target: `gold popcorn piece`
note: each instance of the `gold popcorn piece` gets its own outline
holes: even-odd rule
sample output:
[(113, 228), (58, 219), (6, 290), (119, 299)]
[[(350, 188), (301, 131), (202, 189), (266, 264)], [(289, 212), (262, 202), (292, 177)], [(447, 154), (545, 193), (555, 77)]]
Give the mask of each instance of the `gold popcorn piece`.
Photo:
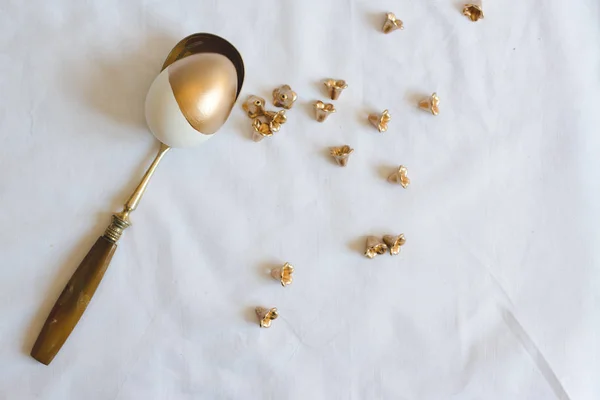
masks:
[(391, 114), (390, 116), (388, 109), (384, 110), (382, 114), (370, 114), (368, 118), (369, 122), (377, 128), (379, 132), (386, 132), (388, 128), (388, 124), (391, 119)]
[(400, 20), (396, 18), (395, 14), (389, 12), (387, 13), (386, 14), (386, 19), (383, 25), (382, 29), (385, 34), (389, 34), (391, 32), (399, 29), (402, 30), (404, 29), (403, 22)]
[(313, 106), (315, 110), (316, 118), (317, 122), (324, 122), (327, 117), (331, 114), (336, 112), (335, 106), (333, 104), (329, 103), (325, 103), (319, 100), (315, 102)]
[(242, 105), (242, 107), (247, 114), (249, 118), (255, 118), (264, 115), (265, 111), (265, 101), (263, 98), (253, 95), (251, 95)]
[(286, 262), (283, 266), (273, 268), (271, 271), (271, 275), (274, 279), (279, 281), (283, 287), (287, 286), (291, 284), (293, 280), (292, 275), (294, 271), (294, 267), (290, 264)]
[(279, 315), (277, 309), (278, 308), (273, 308), (269, 309), (261, 307), (256, 307), (255, 311), (257, 316), (259, 320), (260, 326), (262, 328), (269, 328), (273, 320), (277, 319)]
[(388, 246), (380, 238), (373, 236), (368, 236), (366, 243), (366, 249), (364, 255), (371, 259), (378, 255), (383, 254), (388, 250)]
[(401, 234), (396, 236), (394, 235), (385, 235), (383, 238), (384, 243), (389, 247), (390, 253), (392, 255), (396, 255), (400, 253), (401, 247), (402, 246), (406, 243), (406, 240), (404, 234)]
[(355, 150), (351, 148), (351, 147), (347, 145), (345, 145), (338, 147), (334, 147), (330, 149), (330, 153), (331, 155), (336, 161), (340, 166), (345, 167), (347, 164), (349, 155)]
[(329, 79), (325, 81), (324, 80), (324, 85), (327, 87), (329, 95), (332, 100), (337, 100), (339, 97), (342, 91), (348, 87), (348, 86), (345, 80), (339, 80)]
[(289, 85), (284, 85), (280, 87), (273, 90), (273, 104), (277, 107), (279, 107), (290, 110), (297, 99), (297, 94), (293, 91)]
[(422, 100), (419, 104), (419, 108), (429, 111), (436, 117), (439, 113), (439, 98), (437, 95), (437, 93), (433, 93), (428, 99)]
[(281, 110), (276, 112), (274, 111), (265, 111), (264, 116), (267, 120), (271, 131), (274, 132), (279, 132), (280, 128), (287, 120), (286, 113), (285, 115), (285, 110)]
[(400, 165), (398, 169), (388, 177), (388, 182), (393, 183), (400, 184), (402, 187), (406, 189), (409, 185), (410, 184), (410, 180), (407, 175), (407, 169), (404, 165)]
[(464, 15), (470, 19), (471, 21), (476, 22), (479, 20), (484, 18), (484, 13), (481, 6), (474, 4), (466, 4), (463, 9), (463, 15)]
[(266, 111), (260, 116), (254, 119), (252, 125), (254, 131), (253, 135), (253, 139), (255, 142), (259, 142), (266, 137), (273, 136), (274, 132), (278, 132), (283, 124), (288, 120), (285, 114), (285, 110), (281, 110), (277, 112), (273, 111)]
[(266, 137), (273, 136), (273, 132), (268, 122), (264, 122), (259, 118), (255, 118), (253, 121), (252, 126), (254, 130), (252, 139), (256, 142), (260, 142), (262, 140)]

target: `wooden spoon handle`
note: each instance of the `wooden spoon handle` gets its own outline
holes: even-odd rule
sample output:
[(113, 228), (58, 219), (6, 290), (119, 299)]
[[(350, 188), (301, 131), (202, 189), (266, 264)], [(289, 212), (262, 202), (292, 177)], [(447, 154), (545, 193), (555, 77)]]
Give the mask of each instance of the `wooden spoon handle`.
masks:
[(117, 242), (126, 228), (130, 226), (129, 214), (136, 209), (146, 189), (151, 178), (162, 158), (171, 149), (168, 145), (161, 143), (158, 153), (137, 187), (125, 205), (123, 211), (113, 215), (111, 224), (107, 228), (103, 236), (98, 239), (79, 266), (67, 284), (50, 313), (31, 351), (31, 356), (42, 363), (48, 365), (59, 351), (80, 319), (96, 290), (108, 266), (117, 247)]
[(102, 235), (96, 242), (81, 263), (67, 284), (51, 311), (31, 351), (31, 356), (47, 366), (53, 359), (65, 342), (83, 314), (102, 279), (107, 268), (117, 247), (116, 243)]

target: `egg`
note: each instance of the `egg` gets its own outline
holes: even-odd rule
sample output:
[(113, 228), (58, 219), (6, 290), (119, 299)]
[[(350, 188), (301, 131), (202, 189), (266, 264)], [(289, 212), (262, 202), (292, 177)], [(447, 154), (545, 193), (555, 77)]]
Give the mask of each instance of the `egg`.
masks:
[(157, 139), (169, 146), (178, 148), (195, 146), (209, 139), (226, 121), (236, 100), (238, 91), (238, 71), (230, 59), (222, 54), (214, 53), (201, 53), (190, 55), (180, 59), (167, 66), (154, 80), (147, 95), (145, 105), (145, 114), (148, 127)]

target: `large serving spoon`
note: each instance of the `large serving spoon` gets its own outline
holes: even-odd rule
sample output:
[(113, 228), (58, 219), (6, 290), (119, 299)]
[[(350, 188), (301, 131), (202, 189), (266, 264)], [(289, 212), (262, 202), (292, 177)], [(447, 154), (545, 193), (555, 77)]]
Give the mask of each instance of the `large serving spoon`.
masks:
[(122, 212), (112, 215), (112, 221), (103, 235), (99, 238), (85, 257), (67, 284), (50, 313), (31, 351), (31, 356), (47, 366), (59, 351), (80, 319), (96, 290), (111, 260), (123, 231), (131, 225), (129, 215), (137, 206), (154, 172), (164, 155), (173, 147), (191, 147), (207, 141), (225, 123), (240, 92), (244, 78), (244, 67), (242, 59), (236, 48), (223, 38), (211, 34), (199, 33), (184, 38), (171, 51), (164, 63), (161, 72), (151, 85), (146, 100), (145, 110), (147, 123), (154, 136), (161, 142), (159, 152), (137, 187), (125, 204)]

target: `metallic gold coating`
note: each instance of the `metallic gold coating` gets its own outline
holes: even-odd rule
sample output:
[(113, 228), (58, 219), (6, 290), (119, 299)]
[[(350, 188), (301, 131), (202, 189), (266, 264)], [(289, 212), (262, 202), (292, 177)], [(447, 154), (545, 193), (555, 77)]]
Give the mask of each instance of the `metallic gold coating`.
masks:
[(467, 16), (471, 21), (476, 22), (479, 20), (484, 18), (484, 13), (481, 6), (474, 4), (466, 4), (463, 9), (463, 15)]
[(384, 254), (388, 250), (388, 246), (379, 238), (374, 236), (369, 236), (366, 241), (366, 249), (364, 255), (371, 259), (379, 255)]
[(290, 110), (297, 99), (297, 94), (293, 91), (289, 85), (284, 85), (280, 87), (273, 90), (273, 104), (277, 107), (281, 107)]
[(437, 93), (433, 93), (428, 99), (425, 99), (420, 102), (419, 103), (419, 108), (429, 111), (436, 117), (439, 113), (439, 103), (440, 101), (438, 95), (437, 97)]
[(182, 39), (175, 45), (166, 58), (160, 71), (162, 71), (177, 61), (195, 54), (208, 53), (214, 53), (221, 54), (228, 58), (233, 64), (237, 71), (237, 86), (236, 101), (241, 89), (244, 81), (245, 73), (244, 63), (240, 54), (236, 48), (224, 38), (208, 33), (194, 33)]
[(270, 127), (269, 123), (261, 121), (260, 117), (253, 120), (252, 126), (254, 131), (252, 138), (255, 142), (259, 142), (265, 138), (265, 137), (269, 137), (273, 135), (273, 133)]
[(131, 224), (128, 217), (128, 213), (122, 212), (113, 215), (111, 224), (107, 227), (103, 236), (107, 239), (113, 243), (115, 243), (119, 240), (123, 233), (125, 229), (129, 227)]
[(337, 100), (339, 97), (342, 91), (348, 87), (348, 86), (345, 80), (339, 80), (329, 79), (324, 81), (324, 85), (327, 87), (329, 95), (332, 100)]
[(253, 140), (257, 142), (261, 141), (265, 137), (272, 136), (274, 132), (278, 132), (283, 124), (288, 120), (285, 114), (285, 110), (281, 110), (276, 112), (272, 111), (266, 111), (260, 116), (254, 119), (252, 124), (253, 130), (254, 128)]
[(386, 110), (388, 109), (384, 110), (382, 114), (370, 114), (368, 118), (369, 122), (378, 129), (379, 132), (383, 132), (387, 131), (388, 128), (388, 124), (391, 119), (391, 117), (388, 110)]
[(250, 118), (253, 118), (252, 126), (254, 130), (253, 137), (252, 137), (254, 141), (258, 142), (265, 138), (265, 137), (272, 136), (274, 132), (278, 132), (283, 124), (287, 121), (285, 110), (273, 111), (269, 111), (265, 110), (265, 101), (263, 98), (252, 95), (243, 103), (242, 107)]
[(292, 275), (294, 271), (294, 267), (290, 264), (286, 262), (283, 266), (273, 268), (271, 271), (271, 275), (274, 279), (279, 281), (283, 287), (287, 286), (291, 284), (293, 280)]
[(344, 145), (339, 147), (334, 147), (330, 149), (330, 153), (331, 155), (336, 161), (340, 166), (345, 167), (347, 164), (349, 155), (355, 150), (353, 149), (347, 145)]
[(258, 318), (259, 322), (261, 328), (269, 328), (273, 320), (277, 319), (279, 315), (277, 309), (278, 308), (273, 308), (269, 309), (261, 307), (256, 307), (255, 311)]
[(315, 110), (316, 120), (319, 122), (324, 122), (327, 117), (331, 114), (336, 112), (335, 106), (333, 104), (329, 103), (325, 103), (319, 100), (314, 103), (313, 106)]
[(390, 253), (392, 255), (396, 255), (400, 253), (401, 248), (406, 242), (404, 234), (399, 234), (401, 235), (385, 235), (383, 238), (384, 243), (389, 247)]
[(264, 115), (265, 111), (265, 101), (263, 98), (253, 95), (251, 95), (242, 105), (242, 107), (247, 114), (249, 118), (255, 118)]
[(266, 121), (269, 125), (271, 132), (279, 132), (280, 128), (287, 120), (286, 113), (285, 115), (285, 110), (281, 110), (276, 112), (274, 111), (265, 111), (264, 116), (266, 119)]
[(168, 67), (169, 81), (175, 98), (183, 115), (193, 128), (201, 133), (209, 135), (215, 133), (225, 122), (228, 117), (235, 102), (237, 93), (237, 71), (233, 63), (224, 55), (212, 53), (202, 53), (189, 56), (179, 60)]
[(402, 187), (406, 189), (409, 185), (411, 181), (410, 180), (407, 175), (407, 169), (404, 165), (400, 165), (398, 169), (388, 177), (388, 182), (393, 183), (400, 184)]
[(161, 143), (159, 150), (154, 160), (143, 177), (140, 183), (125, 204), (125, 208), (124, 211), (130, 212), (136, 209), (142, 196), (146, 189), (148, 184), (156, 169), (158, 165), (164, 156), (170, 149), (168, 145)]
[(400, 20), (396, 18), (395, 14), (389, 12), (387, 13), (386, 14), (386, 19), (383, 25), (382, 30), (385, 34), (387, 34), (393, 31), (400, 29), (400, 30), (404, 29), (403, 22)]

